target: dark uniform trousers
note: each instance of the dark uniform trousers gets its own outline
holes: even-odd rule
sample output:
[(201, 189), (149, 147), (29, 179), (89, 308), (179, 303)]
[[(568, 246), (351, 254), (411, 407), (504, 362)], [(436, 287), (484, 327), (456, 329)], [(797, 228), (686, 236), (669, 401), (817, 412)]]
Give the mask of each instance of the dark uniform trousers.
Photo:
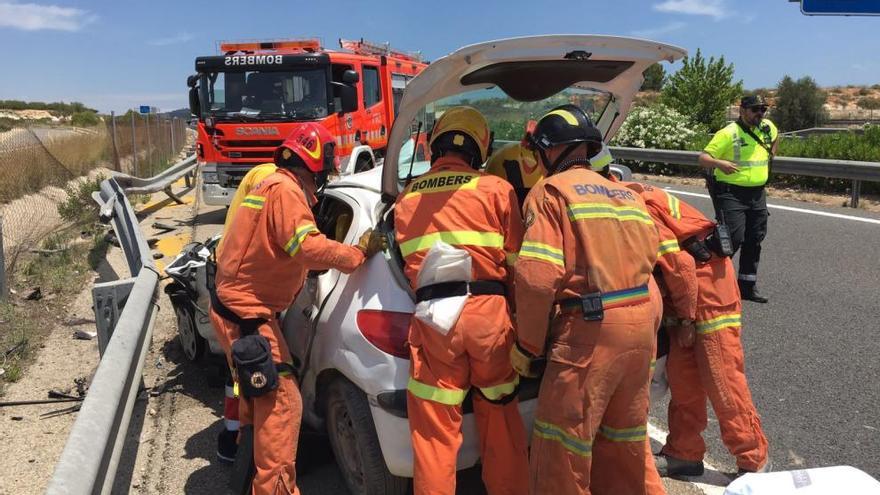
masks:
[(716, 213), (716, 220), (725, 224), (730, 228), (734, 252), (738, 251), (742, 248), (739, 261), (739, 271), (738, 280), (741, 288), (749, 289), (753, 287), (757, 280), (757, 271), (761, 250), (761, 243), (766, 234), (769, 213), (767, 208), (765, 187), (744, 187), (715, 181), (713, 187), (712, 197)]

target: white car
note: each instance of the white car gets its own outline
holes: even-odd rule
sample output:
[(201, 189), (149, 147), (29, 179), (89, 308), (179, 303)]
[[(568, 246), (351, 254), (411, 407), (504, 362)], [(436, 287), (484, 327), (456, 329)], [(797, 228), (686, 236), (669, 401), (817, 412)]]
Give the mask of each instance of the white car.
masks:
[[(339, 466), (352, 493), (377, 494), (405, 493), (413, 472), (413, 457), (406, 411), (406, 389), (409, 369), (407, 339), (409, 320), (414, 308), (414, 295), (402, 272), (402, 259), (394, 243), (393, 203), (407, 178), (421, 175), (429, 166), (424, 148), (424, 133), (446, 107), (466, 103), (485, 113), (497, 138), (519, 140), (526, 120), (540, 118), (549, 108), (574, 101), (589, 112), (607, 141), (621, 125), (642, 82), (642, 72), (654, 62), (676, 60), (686, 55), (684, 49), (656, 42), (620, 37), (581, 35), (550, 35), (499, 40), (467, 46), (438, 60), (409, 82), (389, 137), (388, 154), (382, 167), (341, 179), (328, 185), (320, 195), (315, 217), (320, 231), (341, 242), (353, 244), (368, 227), (386, 233), (392, 244), (384, 256), (376, 255), (350, 276), (331, 270), (312, 277), (283, 319), (283, 331), (299, 367), (304, 422), (309, 427), (327, 430)], [(458, 455), (459, 470), (475, 465), (480, 457), (470, 399), (465, 401), (464, 440)], [(537, 398), (537, 382), (525, 380), (520, 389), (520, 409), (529, 432)]]

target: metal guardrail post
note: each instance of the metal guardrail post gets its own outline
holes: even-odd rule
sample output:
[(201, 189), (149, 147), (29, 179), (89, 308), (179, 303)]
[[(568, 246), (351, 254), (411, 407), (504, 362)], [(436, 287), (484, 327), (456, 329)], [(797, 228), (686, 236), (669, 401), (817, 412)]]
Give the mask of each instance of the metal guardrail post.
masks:
[(859, 204), (861, 184), (861, 180), (852, 180), (851, 197), (850, 207), (854, 208), (858, 208)]
[(0, 301), (5, 300), (7, 295), (6, 275), (5, 264), (5, 258), (3, 244), (3, 217), (4, 216), (0, 215)]

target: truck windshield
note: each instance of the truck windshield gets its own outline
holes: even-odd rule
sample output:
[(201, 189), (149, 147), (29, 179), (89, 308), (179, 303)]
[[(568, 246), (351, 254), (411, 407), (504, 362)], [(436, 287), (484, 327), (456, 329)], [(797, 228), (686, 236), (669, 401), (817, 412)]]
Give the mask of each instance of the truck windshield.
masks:
[(219, 72), (202, 74), (202, 99), (203, 117), (210, 116), (224, 120), (308, 120), (326, 117), (328, 113), (328, 105), (326, 71), (324, 68), (305, 68), (288, 71), (272, 72), (249, 71), (245, 72)]

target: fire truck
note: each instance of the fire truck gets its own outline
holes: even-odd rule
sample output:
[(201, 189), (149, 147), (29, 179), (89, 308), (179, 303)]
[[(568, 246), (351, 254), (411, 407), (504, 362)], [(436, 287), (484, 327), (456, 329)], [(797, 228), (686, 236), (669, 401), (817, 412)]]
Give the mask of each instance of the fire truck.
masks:
[(428, 65), (417, 55), (397, 51), (384, 44), (339, 39), (340, 50), (325, 50), (317, 39), (271, 41), (221, 42), (219, 48), (221, 55), (196, 57), (195, 74), (188, 77), (190, 111), (198, 120), (197, 158), (201, 166), (203, 201), (210, 205), (228, 205), (243, 176), (256, 164), (272, 161), (274, 150), (302, 122), (319, 122), (334, 133), (341, 174), (355, 173), (371, 168), (384, 156), (388, 136), (404, 90), (409, 80)]

